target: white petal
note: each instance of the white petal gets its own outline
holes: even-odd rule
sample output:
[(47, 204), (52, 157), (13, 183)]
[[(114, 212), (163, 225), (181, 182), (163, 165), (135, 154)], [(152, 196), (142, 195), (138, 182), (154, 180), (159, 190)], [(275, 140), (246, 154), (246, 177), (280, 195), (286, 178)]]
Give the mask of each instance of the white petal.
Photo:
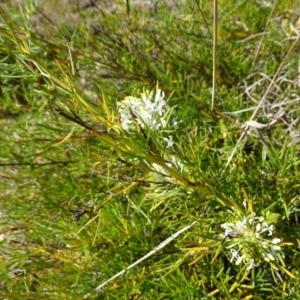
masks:
[(272, 241), (273, 244), (277, 244), (282, 241), (280, 240), (282, 239), (276, 238), (274, 238)]

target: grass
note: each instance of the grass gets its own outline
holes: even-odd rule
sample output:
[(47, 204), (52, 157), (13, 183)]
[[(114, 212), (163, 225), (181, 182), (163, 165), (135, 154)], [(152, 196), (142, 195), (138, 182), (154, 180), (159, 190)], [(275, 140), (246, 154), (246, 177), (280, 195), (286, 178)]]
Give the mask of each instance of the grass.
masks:
[[(272, 8), (267, 2), (241, 1), (233, 6), (230, 1), (219, 3), (218, 38), (215, 99), (213, 111), (211, 96), (213, 60), (213, 9), (209, 1), (189, 1), (178, 7), (162, 2), (157, 7), (141, 8), (128, 1), (128, 6), (120, 2), (114, 14), (100, 4), (92, 10), (70, 6), (77, 22), (54, 23), (53, 8), (26, 1), (21, 11), (8, 3), (2, 13), (0, 30), (1, 98), (0, 203), (1, 213), (0, 286), (3, 299), (159, 299), (299, 299), (299, 276), (298, 217), (299, 140), (298, 103), (299, 97), (298, 68), (299, 32), (295, 1), (277, 1)], [(161, 115), (153, 114), (161, 124), (160, 130), (153, 129), (139, 114), (144, 112), (127, 106), (124, 97), (132, 95), (137, 104), (141, 93), (151, 90), (156, 93), (158, 87), (165, 93), (169, 109)], [(111, 278), (155, 249), (153, 254), (123, 275), (108, 282)], [(129, 116), (133, 129), (125, 130), (120, 105)], [(173, 137), (174, 144), (170, 148), (165, 140)], [(169, 243), (157, 249), (170, 236)], [(35, 20), (44, 20), (41, 25)]]

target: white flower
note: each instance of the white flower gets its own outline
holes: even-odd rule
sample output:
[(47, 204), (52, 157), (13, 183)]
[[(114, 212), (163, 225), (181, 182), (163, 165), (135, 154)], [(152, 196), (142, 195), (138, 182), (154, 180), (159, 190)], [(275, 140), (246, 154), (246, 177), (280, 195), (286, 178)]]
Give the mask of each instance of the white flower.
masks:
[(230, 262), (235, 261), (236, 266), (242, 263), (247, 266), (248, 271), (249, 270), (257, 266), (264, 260), (268, 262), (273, 261), (280, 262), (280, 257), (284, 257), (284, 253), (278, 244), (282, 241), (278, 238), (268, 239), (268, 236), (272, 236), (274, 231), (274, 225), (269, 225), (267, 221), (263, 217), (251, 216), (245, 217), (237, 212), (234, 212), (235, 218), (237, 217), (241, 219), (234, 222), (221, 224), (221, 226), (225, 231), (223, 236), (228, 237), (229, 244), (227, 247), (228, 251), (230, 248), (231, 257)]
[(253, 268), (258, 266), (259, 264), (260, 263), (255, 263), (254, 259), (252, 257), (252, 260), (251, 258), (249, 262), (248, 260), (248, 265), (247, 270), (249, 270), (253, 269)]
[(153, 96), (153, 92), (145, 91), (142, 93), (140, 98), (135, 97), (131, 96), (125, 98), (122, 102), (118, 103), (119, 111), (121, 117), (121, 121), (123, 129), (127, 131), (132, 131), (136, 130), (134, 123), (135, 120), (143, 129), (146, 125), (152, 130), (160, 130), (161, 128), (165, 128), (167, 121), (164, 117), (168, 109), (168, 107), (164, 98), (164, 93), (158, 88), (154, 97)]
[(241, 256), (240, 255), (237, 259), (235, 264), (238, 265), (243, 261), (243, 257)]
[(166, 145), (167, 148), (172, 148), (174, 144), (173, 139), (173, 138), (174, 137), (170, 136), (167, 138), (163, 138), (163, 141), (164, 139), (167, 143), (167, 147)]
[(280, 241), (281, 243), (281, 239), (277, 238), (274, 238), (271, 242), (274, 244), (278, 244)]
[(261, 224), (259, 222), (256, 226), (256, 232), (259, 232), (261, 228)]
[(232, 262), (235, 258), (238, 262), (238, 259), (240, 262), (241, 256), (239, 255), (239, 251), (234, 249), (230, 249), (230, 251), (232, 255), (232, 258), (231, 256), (230, 262)]
[(157, 88), (156, 93), (145, 90), (139, 97), (131, 96), (126, 97), (125, 99), (117, 104), (121, 122), (122, 128), (129, 133), (134, 133), (139, 132), (142, 128), (147, 134), (151, 131), (159, 134), (152, 135), (159, 139), (163, 139), (166, 143), (166, 148), (172, 148), (174, 144), (173, 136), (164, 137), (167, 131), (170, 134), (174, 130), (178, 128), (178, 123), (175, 118), (171, 118), (174, 107), (171, 109), (167, 106), (164, 92)]

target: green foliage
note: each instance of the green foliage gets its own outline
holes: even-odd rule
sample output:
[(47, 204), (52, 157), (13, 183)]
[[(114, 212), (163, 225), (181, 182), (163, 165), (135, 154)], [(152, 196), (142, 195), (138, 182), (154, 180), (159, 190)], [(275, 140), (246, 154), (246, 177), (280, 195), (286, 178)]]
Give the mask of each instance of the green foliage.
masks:
[[(299, 267), (298, 233), (299, 189), (298, 60), (298, 33), (297, 16), (291, 12), (295, 4), (291, 1), (279, 1), (272, 9), (267, 2), (247, 1), (220, 1), (219, 7), (217, 91), (214, 111), (210, 111), (212, 70), (212, 7), (210, 2), (185, 1), (178, 8), (162, 1), (158, 6), (140, 7), (129, 1), (108, 7), (101, 3), (92, 10), (68, 5), (69, 13), (77, 16), (75, 24), (67, 17), (59, 23), (60, 11), (42, 4), (38, 7), (28, 0), (20, 11), (7, 4), (2, 12), (0, 27), (1, 104), (0, 197), (1, 222), (0, 277), (1, 297), (12, 299), (155, 299), (298, 299)], [(161, 125), (160, 130), (153, 129), (142, 116), (146, 110), (141, 101), (144, 97), (152, 101), (162, 90), (167, 101), (165, 113), (156, 112), (151, 116)], [(150, 257), (111, 282), (106, 281), (138, 260), (180, 230), (197, 222)], [(240, 145), (238, 141), (244, 130), (241, 124), (248, 121), (247, 134)], [(259, 103), (271, 83), (272, 88), (260, 107)], [(128, 131), (124, 125), (124, 115), (132, 124)], [(99, 292), (95, 289), (102, 283), (107, 283)], [(251, 117), (254, 110), (259, 107), (258, 113)], [(127, 103), (124, 98), (130, 95), (131, 100)], [(36, 22), (42, 19), (48, 24)]]

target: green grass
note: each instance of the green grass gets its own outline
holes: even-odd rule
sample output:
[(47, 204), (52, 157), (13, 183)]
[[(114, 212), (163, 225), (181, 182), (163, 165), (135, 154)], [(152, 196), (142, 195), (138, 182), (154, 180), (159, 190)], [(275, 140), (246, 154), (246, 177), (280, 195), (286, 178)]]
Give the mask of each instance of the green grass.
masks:
[[(69, 6), (70, 12), (76, 15), (76, 22), (71, 22), (68, 15), (42, 4), (37, 8), (28, 0), (20, 11), (7, 2), (0, 23), (0, 104), (1, 139), (0, 158), (0, 231), (3, 235), (0, 251), (0, 296), (4, 299), (150, 299), (299, 299), (299, 271), (298, 223), (299, 199), (299, 123), (298, 119), (299, 71), (296, 1), (278, 1), (273, 9), (255, 1), (224, 1), (219, 3), (218, 41), (215, 104), (211, 111), (213, 7), (209, 1), (189, 1), (172, 9), (162, 1), (157, 7), (141, 8), (128, 1), (130, 10), (121, 1), (113, 14), (101, 4), (92, 10)], [(171, 112), (165, 129), (156, 131), (135, 121), (133, 131), (124, 130), (118, 108), (126, 96), (139, 96), (145, 89), (155, 91), (157, 86), (165, 93)], [(194, 221), (197, 223), (122, 276), (107, 282), (113, 276), (137, 261), (165, 240)], [(231, 252), (239, 246), (245, 260), (252, 258), (260, 265), (248, 271), (245, 262), (236, 265)], [(264, 261), (265, 252), (270, 252), (273, 238), (280, 239), (281, 250), (272, 250), (274, 260)], [(268, 236), (269, 231), (252, 237), (266, 225), (255, 217), (262, 216), (269, 226), (273, 226), (272, 237)], [(242, 124), (251, 120), (257, 121), (242, 141), (238, 142), (243, 133)], [(169, 149), (163, 138), (173, 136), (174, 145)], [(136, 111), (131, 110), (131, 121), (137, 118)], [(267, 128), (259, 129), (254, 127), (271, 123)], [(172, 127), (175, 117), (179, 123), (177, 128)], [(108, 283), (99, 291), (95, 290), (102, 283)], [(244, 219), (247, 229), (238, 226)], [(224, 224), (230, 224), (226, 237)]]

